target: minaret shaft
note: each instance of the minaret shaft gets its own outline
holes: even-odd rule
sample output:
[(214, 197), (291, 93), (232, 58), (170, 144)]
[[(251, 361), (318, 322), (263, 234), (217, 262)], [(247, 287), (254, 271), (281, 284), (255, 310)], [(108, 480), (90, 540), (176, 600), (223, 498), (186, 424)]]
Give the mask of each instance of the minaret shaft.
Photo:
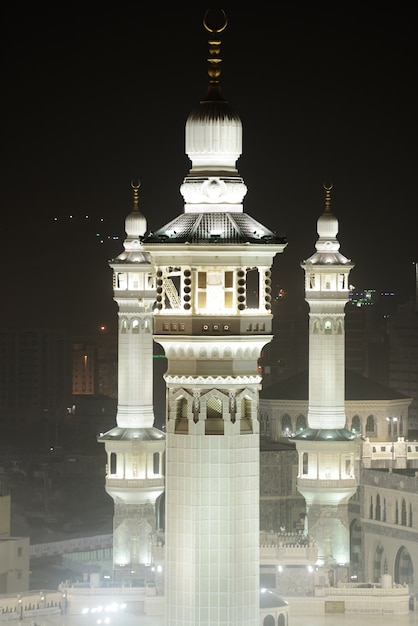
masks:
[(357, 489), (358, 481), (357, 471), (358, 443), (353, 434), (346, 430), (345, 395), (345, 306), (349, 298), (349, 273), (354, 265), (339, 252), (338, 231), (338, 221), (330, 211), (330, 188), (326, 188), (326, 209), (317, 222), (318, 239), (315, 253), (301, 264), (305, 272), (305, 299), (309, 306), (309, 377), (308, 428), (295, 436), (299, 457), (298, 490), (306, 500), (308, 529), (318, 545), (318, 565), (349, 564), (350, 558), (348, 511), (348, 501)]
[(113, 296), (118, 308), (118, 402), (116, 420), (117, 426), (99, 437), (99, 441), (105, 444), (107, 459), (105, 490), (114, 501), (113, 536), (113, 552), (114, 578), (119, 580), (139, 577), (139, 567), (151, 565), (153, 539), (156, 535), (156, 500), (164, 491), (164, 463), (165, 441), (164, 434), (154, 427), (153, 392), (153, 329), (152, 306), (155, 300), (155, 284), (152, 265), (149, 256), (144, 253), (141, 241), (146, 229), (146, 222), (138, 207), (138, 186), (134, 186), (134, 208), (125, 221), (126, 238), (124, 242), (125, 251), (109, 263), (113, 273)]
[[(167, 390), (165, 531), (166, 604), (167, 626), (256, 626), (259, 622), (259, 444), (258, 391), (261, 380), (257, 364), (262, 348), (271, 341), (270, 268), (275, 253), (283, 250), (283, 244), (265, 246), (262, 257), (262, 267), (241, 265), (242, 248), (237, 244), (233, 256), (230, 248), (207, 243), (186, 256), (178, 246), (166, 244), (163, 254), (152, 242), (144, 244), (156, 263), (157, 289), (157, 308), (154, 314), (154, 338), (164, 349), (167, 360), (167, 370), (164, 376)], [(172, 265), (164, 265), (170, 248)], [(248, 287), (254, 272), (256, 289)], [(217, 284), (223, 286), (217, 295), (214, 289)], [(210, 309), (216, 296), (217, 307)]]

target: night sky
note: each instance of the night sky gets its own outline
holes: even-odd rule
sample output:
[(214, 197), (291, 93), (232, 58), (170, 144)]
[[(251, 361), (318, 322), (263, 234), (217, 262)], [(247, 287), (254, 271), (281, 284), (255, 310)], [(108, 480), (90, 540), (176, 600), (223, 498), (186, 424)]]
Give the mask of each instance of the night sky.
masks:
[[(132, 206), (131, 180), (141, 179), (140, 208), (154, 231), (184, 210), (179, 188), (191, 165), (184, 151), (184, 128), (188, 114), (205, 94), (207, 83), (208, 35), (201, 24), (207, 5), (144, 7), (140, 4), (101, 6), (98, 14), (53, 7), (11, 9), (3, 25), (2, 78), (3, 85), (1, 214), (0, 231), (3, 267), (3, 304), (0, 315), (0, 326), (64, 327), (76, 333), (91, 333), (103, 323), (114, 329), (117, 309), (112, 297), (112, 277), (107, 261), (123, 251), (124, 221)], [(243, 152), (237, 167), (248, 188), (243, 210), (288, 239), (288, 247), (275, 261), (275, 285), (303, 300), (303, 273), (299, 263), (315, 251), (316, 221), (325, 206), (323, 183), (333, 182), (331, 209), (339, 221), (340, 251), (356, 264), (350, 279), (357, 289), (394, 290), (401, 302), (414, 293), (414, 261), (418, 259), (418, 237), (416, 191), (417, 153), (416, 38), (413, 5), (366, 3), (285, 3), (224, 6), (229, 22), (221, 43), (223, 95), (243, 120)], [(210, 5), (212, 18), (218, 5)]]

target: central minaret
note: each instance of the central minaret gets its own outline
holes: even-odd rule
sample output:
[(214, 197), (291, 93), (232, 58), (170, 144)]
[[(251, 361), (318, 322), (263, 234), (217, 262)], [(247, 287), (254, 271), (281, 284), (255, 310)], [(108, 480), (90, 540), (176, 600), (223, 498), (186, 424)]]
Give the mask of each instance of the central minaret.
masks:
[(243, 212), (242, 202), (247, 189), (235, 166), (242, 147), (242, 121), (224, 99), (220, 89), (220, 33), (226, 28), (213, 29), (204, 23), (209, 34), (209, 85), (206, 97), (189, 116), (186, 123), (186, 151), (193, 164), (180, 189), (186, 204), (183, 213), (145, 239), (144, 247), (152, 256), (156, 273), (157, 307), (154, 313), (155, 340), (163, 346), (168, 362), (165, 378), (167, 391), (165, 530), (166, 549), (165, 561), (166, 625), (171, 626), (258, 626), (260, 622), (259, 547), (259, 444), (258, 391), (261, 379), (257, 365), (261, 350), (272, 338), (270, 269), (275, 255), (286, 247), (285, 240)]
[(346, 429), (345, 396), (345, 306), (349, 298), (349, 274), (354, 265), (339, 251), (340, 245), (337, 239), (339, 224), (330, 207), (332, 186), (326, 187), (325, 212), (317, 219), (317, 233), (316, 252), (301, 264), (305, 272), (305, 298), (309, 306), (309, 379), (308, 428), (295, 436), (299, 459), (298, 489), (306, 499), (308, 530), (318, 544), (319, 565), (343, 564), (348, 567), (350, 554), (349, 547), (348, 500), (355, 493), (358, 483), (356, 466), (358, 443), (354, 434)]

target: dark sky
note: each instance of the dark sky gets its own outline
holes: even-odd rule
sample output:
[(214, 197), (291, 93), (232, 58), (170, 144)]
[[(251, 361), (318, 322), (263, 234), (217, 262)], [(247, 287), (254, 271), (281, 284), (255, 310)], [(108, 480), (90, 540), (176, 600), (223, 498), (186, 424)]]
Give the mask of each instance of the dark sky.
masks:
[[(76, 332), (91, 332), (101, 324), (116, 324), (108, 260), (123, 250), (124, 220), (132, 206), (131, 179), (141, 179), (140, 206), (152, 231), (184, 211), (179, 188), (191, 165), (184, 151), (184, 127), (188, 114), (206, 93), (208, 44), (202, 21), (207, 5), (145, 8), (140, 4), (115, 6), (90, 14), (46, 8), (11, 9), (3, 27), (2, 77), (3, 101), (1, 212), (0, 232), (3, 266), (3, 302), (0, 326), (64, 326)], [(229, 22), (222, 38), (222, 92), (243, 122), (243, 152), (237, 166), (248, 188), (243, 210), (288, 239), (287, 250), (275, 260), (276, 283), (291, 293), (302, 295), (304, 277), (299, 262), (315, 252), (316, 222), (324, 207), (323, 181), (333, 181), (332, 210), (339, 220), (341, 251), (356, 264), (350, 278), (357, 289), (394, 290), (402, 301), (414, 292), (413, 261), (418, 259), (418, 232), (415, 182), (417, 169), (416, 23), (412, 5), (405, 3), (281, 3), (225, 7)], [(94, 233), (121, 237), (101, 245)]]

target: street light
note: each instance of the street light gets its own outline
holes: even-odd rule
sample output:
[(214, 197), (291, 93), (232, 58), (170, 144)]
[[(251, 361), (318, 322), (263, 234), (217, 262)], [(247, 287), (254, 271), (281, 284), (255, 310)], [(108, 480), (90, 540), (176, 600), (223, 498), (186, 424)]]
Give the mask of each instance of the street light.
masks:
[(392, 417), (387, 417), (386, 419), (390, 425), (390, 432), (392, 439), (392, 444), (391, 448), (392, 456), (392, 470), (394, 466), (395, 456), (394, 450), (395, 436), (395, 424), (397, 424), (398, 418), (399, 417), (394, 416)]

